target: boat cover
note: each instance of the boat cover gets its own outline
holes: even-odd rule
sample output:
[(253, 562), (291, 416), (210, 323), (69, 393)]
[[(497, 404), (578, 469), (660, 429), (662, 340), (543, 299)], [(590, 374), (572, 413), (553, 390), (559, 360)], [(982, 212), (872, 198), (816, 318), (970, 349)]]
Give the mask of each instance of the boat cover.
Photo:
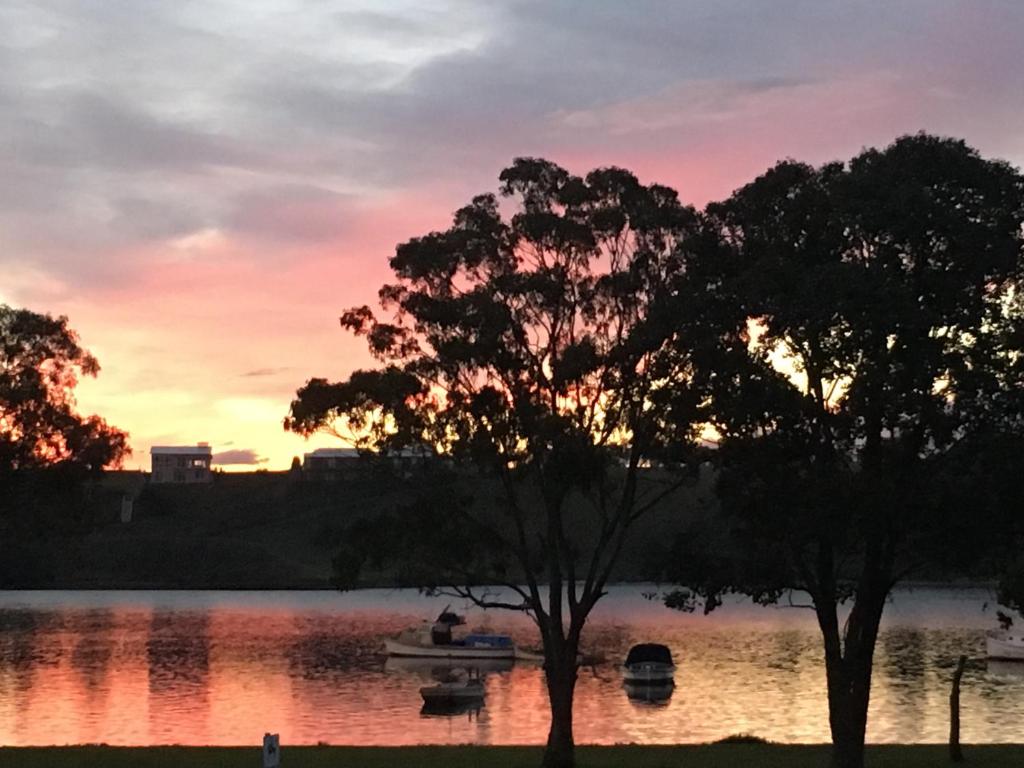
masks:
[(673, 663), (670, 651), (665, 645), (649, 643), (647, 644), (639, 644), (632, 647), (629, 652), (625, 664), (627, 665), (643, 663), (659, 663), (671, 665)]
[(467, 634), (464, 639), (464, 645), (468, 646), (477, 647), (483, 646), (497, 648), (508, 648), (512, 647), (512, 641), (510, 637), (506, 635), (474, 634)]
[(440, 613), (435, 622), (441, 624), (446, 624), (450, 626), (457, 626), (465, 624), (465, 617), (450, 611), (447, 608)]

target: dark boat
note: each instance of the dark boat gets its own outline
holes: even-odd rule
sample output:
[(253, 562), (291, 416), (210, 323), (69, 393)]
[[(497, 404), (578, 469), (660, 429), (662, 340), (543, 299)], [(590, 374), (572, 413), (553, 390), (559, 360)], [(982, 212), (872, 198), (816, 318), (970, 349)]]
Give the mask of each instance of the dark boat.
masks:
[(623, 676), (626, 683), (632, 686), (648, 684), (662, 686), (673, 684), (675, 667), (670, 650), (665, 645), (650, 643), (634, 645), (630, 650), (623, 666)]

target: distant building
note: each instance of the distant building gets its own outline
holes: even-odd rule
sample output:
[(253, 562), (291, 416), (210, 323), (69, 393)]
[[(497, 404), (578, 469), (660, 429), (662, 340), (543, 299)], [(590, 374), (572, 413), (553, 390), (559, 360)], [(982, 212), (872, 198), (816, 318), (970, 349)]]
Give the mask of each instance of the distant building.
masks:
[(304, 454), (302, 466), (302, 475), (304, 479), (312, 481), (329, 482), (351, 478), (356, 472), (360, 456), (358, 451), (353, 448), (320, 448)]
[(211, 470), (212, 450), (208, 444), (201, 443), (195, 446), (155, 446), (151, 448), (151, 464), (152, 468), (151, 483), (203, 483), (210, 482), (212, 478)]
[(393, 470), (406, 479), (411, 477), (418, 472), (422, 471), (435, 464), (437, 459), (434, 453), (428, 445), (421, 443), (415, 443), (388, 454), (387, 459), (390, 463)]
[(302, 466), (302, 476), (303, 480), (331, 482), (353, 479), (373, 468), (382, 469), (400, 477), (406, 478), (431, 465), (436, 459), (428, 445), (414, 444), (385, 454), (367, 453), (362, 454), (355, 448), (320, 448), (304, 454)]

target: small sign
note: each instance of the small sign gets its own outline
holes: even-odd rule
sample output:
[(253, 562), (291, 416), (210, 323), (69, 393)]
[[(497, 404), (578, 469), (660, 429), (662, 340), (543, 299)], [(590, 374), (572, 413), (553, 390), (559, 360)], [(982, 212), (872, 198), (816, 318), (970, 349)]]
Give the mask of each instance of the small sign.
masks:
[(133, 510), (133, 498), (128, 495), (123, 495), (121, 502), (120, 516), (121, 522), (126, 524), (132, 522)]
[(279, 735), (275, 734), (266, 733), (263, 739), (262, 762), (263, 768), (279, 768), (280, 764), (280, 750)]

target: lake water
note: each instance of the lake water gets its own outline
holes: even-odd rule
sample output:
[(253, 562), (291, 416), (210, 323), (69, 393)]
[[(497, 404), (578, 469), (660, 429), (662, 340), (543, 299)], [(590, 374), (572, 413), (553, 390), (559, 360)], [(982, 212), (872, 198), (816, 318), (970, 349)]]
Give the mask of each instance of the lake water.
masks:
[[(437, 614), (448, 600), (423, 598), (413, 591), (367, 590), (344, 594), (329, 592), (0, 592), (0, 745), (36, 745), (85, 743), (258, 745), (265, 731), (280, 732), (284, 744), (400, 745), (425, 743), (536, 744), (546, 737), (547, 712), (542, 669), (523, 663), (483, 671), (487, 695), (480, 711), (440, 717), (422, 714), (418, 689), (439, 672), (429, 663), (387, 661), (380, 653), (382, 637)], [(586, 649), (618, 662), (633, 642), (652, 641), (669, 644), (679, 665), (676, 688), (667, 702), (643, 702), (628, 698), (615, 662), (581, 671), (576, 703), (576, 734), (578, 743), (688, 743), (745, 733), (785, 742), (828, 741), (823, 655), (812, 612), (796, 608), (764, 608), (737, 601), (708, 616), (678, 614), (642, 598), (643, 586), (616, 586), (598, 607), (585, 634)], [(989, 591), (923, 588), (898, 592), (889, 606), (877, 652), (869, 731), (871, 742), (942, 742), (948, 734), (948, 684), (959, 653), (973, 656), (962, 683), (963, 740), (967, 742), (1024, 742), (1024, 665), (990, 665), (983, 660), (984, 631), (996, 625)], [(468, 610), (469, 624), (508, 632), (525, 644), (537, 644), (536, 631), (524, 616)]]

